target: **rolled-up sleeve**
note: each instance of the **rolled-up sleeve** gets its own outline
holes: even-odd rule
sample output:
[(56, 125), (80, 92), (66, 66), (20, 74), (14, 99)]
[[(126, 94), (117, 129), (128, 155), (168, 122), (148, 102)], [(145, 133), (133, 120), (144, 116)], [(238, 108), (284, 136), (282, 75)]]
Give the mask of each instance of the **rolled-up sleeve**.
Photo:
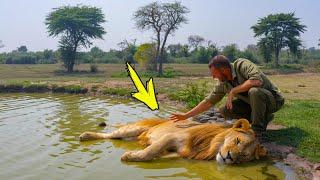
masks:
[(206, 101), (212, 102), (210, 103), (214, 105), (217, 103), (225, 96), (226, 92), (225, 88), (225, 83), (217, 82), (219, 83), (216, 83), (214, 87), (212, 92), (205, 98), (205, 102)]
[(243, 60), (243, 63), (242, 61), (239, 69), (239, 70), (243, 77), (249, 80), (260, 80), (263, 84), (262, 74), (261, 72), (255, 64), (248, 60)]

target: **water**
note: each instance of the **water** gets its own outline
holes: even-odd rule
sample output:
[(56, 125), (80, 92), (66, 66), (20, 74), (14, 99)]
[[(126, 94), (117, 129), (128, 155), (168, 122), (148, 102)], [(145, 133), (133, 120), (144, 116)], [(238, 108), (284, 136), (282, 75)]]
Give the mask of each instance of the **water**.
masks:
[[(150, 162), (126, 163), (120, 161), (121, 154), (128, 150), (140, 149), (136, 142), (126, 142), (119, 140), (100, 140), (88, 142), (79, 142), (77, 138), (83, 131), (100, 131), (107, 132), (113, 130), (112, 124), (125, 123), (148, 117), (166, 117), (176, 109), (160, 105), (160, 111), (150, 111), (144, 104), (128, 99), (119, 99), (103, 97), (93, 97), (73, 95), (31, 94), (0, 94), (0, 179), (118, 179), (219, 179), (292, 179), (295, 175), (289, 168), (281, 163), (274, 163), (269, 160), (256, 161), (239, 165), (227, 166), (219, 166), (213, 161), (200, 161), (181, 159), (161, 159)], [(99, 122), (107, 122), (107, 128), (98, 127)]]

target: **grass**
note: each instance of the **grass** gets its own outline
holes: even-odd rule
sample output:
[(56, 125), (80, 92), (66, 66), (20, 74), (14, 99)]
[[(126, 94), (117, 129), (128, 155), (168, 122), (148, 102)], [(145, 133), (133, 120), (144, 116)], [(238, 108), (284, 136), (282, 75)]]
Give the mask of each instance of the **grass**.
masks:
[(314, 162), (320, 162), (320, 101), (310, 100), (293, 100), (286, 103), (283, 109), (276, 113), (275, 123), (281, 124), (286, 126), (288, 128), (277, 130), (269, 131), (268, 134), (270, 139), (280, 144), (289, 145), (297, 148), (297, 154), (310, 160)]
[[(135, 90), (131, 80), (128, 76), (124, 64), (98, 64), (99, 71), (95, 73), (90, 73), (90, 64), (76, 66), (76, 73), (69, 74), (62, 71), (60, 65), (55, 64), (21, 65), (6, 65), (0, 64), (0, 92), (7, 86), (19, 92), (24, 88), (29, 88), (32, 92), (41, 89), (51, 88), (53, 92), (83, 93), (91, 89), (91, 92), (100, 92), (103, 94), (110, 94), (122, 96), (130, 96)], [(316, 162), (320, 161), (320, 129), (319, 125), (320, 113), (320, 75), (316, 73), (303, 73), (301, 74), (291, 74), (269, 75), (269, 78), (281, 89), (286, 100), (285, 107), (276, 113), (275, 123), (285, 125), (287, 129), (275, 130), (268, 133), (270, 139), (280, 144), (290, 145), (296, 147), (299, 155), (307, 157), (311, 161)], [(154, 77), (155, 88), (157, 93), (167, 95), (172, 99), (186, 102), (189, 109), (193, 107), (205, 97), (213, 88), (214, 82), (209, 74), (208, 68), (206, 64), (164, 64), (164, 68), (170, 78), (158, 77), (154, 74), (144, 73), (139, 67), (135, 67), (137, 72), (141, 77), (142, 82), (146, 82), (150, 77)], [(297, 67), (280, 67), (283, 69), (301, 70), (301, 66)], [(273, 69), (266, 67), (261, 69), (267, 71)], [(218, 104), (223, 105), (224, 101)]]
[(103, 95), (104, 94), (108, 94), (122, 96), (131, 96), (131, 92), (135, 92), (134, 90), (125, 88), (106, 88), (102, 90)]

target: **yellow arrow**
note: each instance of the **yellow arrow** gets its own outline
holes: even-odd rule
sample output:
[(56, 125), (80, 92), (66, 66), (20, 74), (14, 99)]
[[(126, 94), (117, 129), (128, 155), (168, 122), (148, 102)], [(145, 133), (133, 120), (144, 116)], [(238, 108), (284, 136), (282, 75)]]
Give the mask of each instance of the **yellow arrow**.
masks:
[(139, 76), (138, 75), (129, 63), (127, 62), (126, 64), (129, 75), (133, 82), (138, 92), (133, 92), (132, 91), (131, 96), (142, 102), (146, 105), (152, 110), (156, 110), (160, 108), (159, 107), (155, 94), (155, 91), (153, 81), (153, 80), (151, 77), (147, 82), (147, 90), (144, 86)]

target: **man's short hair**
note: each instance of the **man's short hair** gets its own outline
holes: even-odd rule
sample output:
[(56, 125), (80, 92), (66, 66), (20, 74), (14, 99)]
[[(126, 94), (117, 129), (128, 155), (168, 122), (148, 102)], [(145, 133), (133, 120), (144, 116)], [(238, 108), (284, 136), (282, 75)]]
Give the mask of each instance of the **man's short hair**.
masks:
[(222, 55), (217, 55), (210, 60), (208, 65), (210, 69), (213, 65), (214, 68), (227, 68), (231, 69), (231, 66), (229, 61), (228, 58)]

